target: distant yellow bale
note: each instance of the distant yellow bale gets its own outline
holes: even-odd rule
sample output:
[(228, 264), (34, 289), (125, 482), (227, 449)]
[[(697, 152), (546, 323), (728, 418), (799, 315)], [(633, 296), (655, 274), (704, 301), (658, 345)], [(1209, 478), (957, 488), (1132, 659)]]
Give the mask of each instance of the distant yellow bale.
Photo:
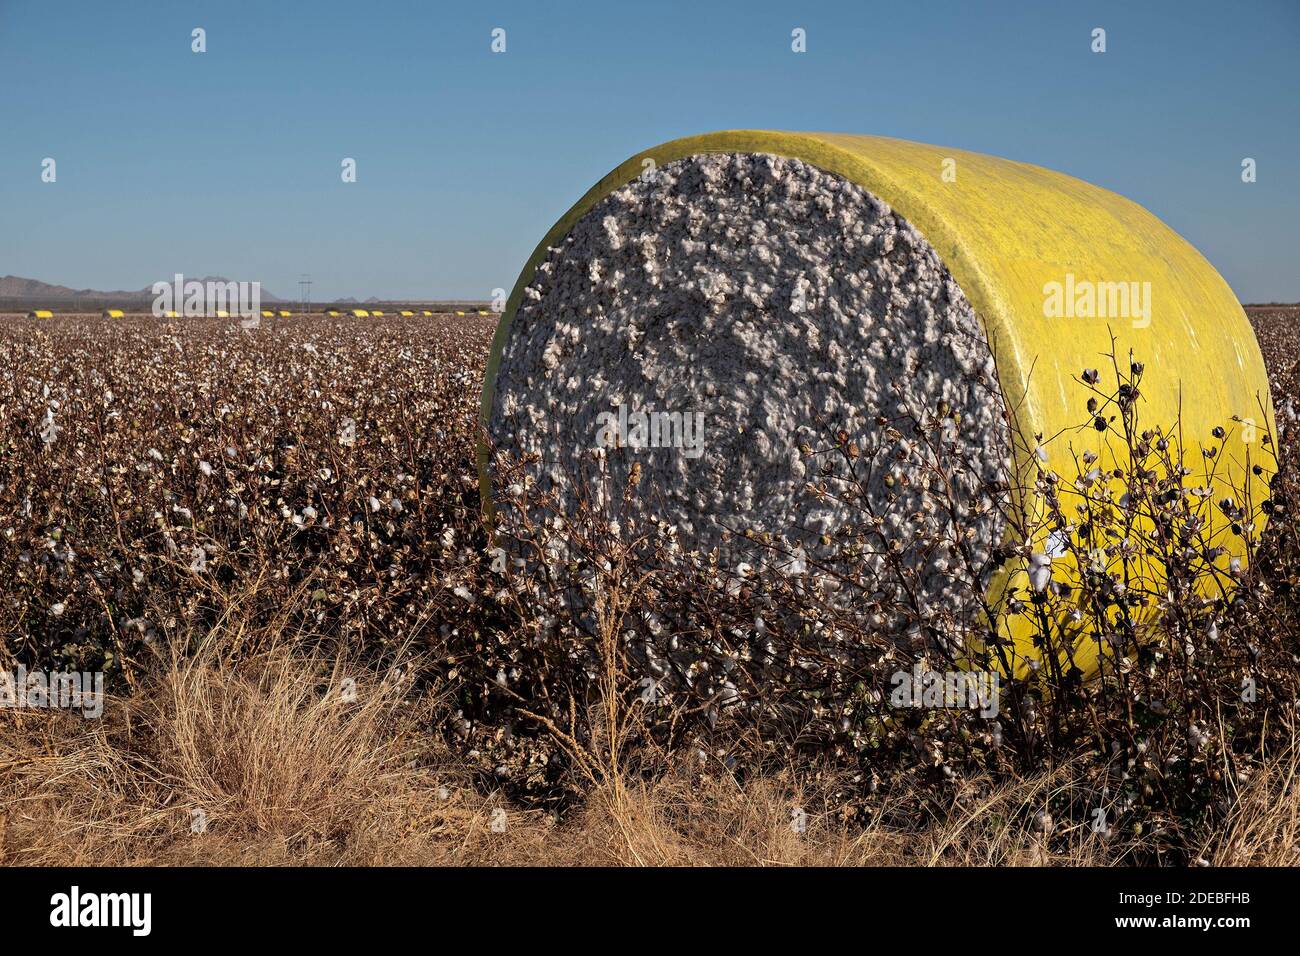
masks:
[(48, 310), (35, 310), (28, 313), (27, 316), (30, 319), (44, 319), (53, 317), (53, 312)]
[(230, 316), (226, 310), (216, 310), (216, 317), (223, 318), (227, 318)]
[(328, 316), (339, 316), (339, 310), (327, 310), (325, 314)]
[(422, 310), (422, 315), (428, 317), (433, 316), (433, 312), (429, 310)]
[(269, 318), (274, 317), (275, 313), (270, 310), (262, 310), (261, 313), (262, 317), (266, 317)]
[(466, 315), (466, 312), (459, 310), (457, 310), (455, 315), (462, 316)]
[(279, 310), (279, 316), (284, 318), (291, 317), (291, 312), (288, 310)]
[(355, 317), (368, 317), (370, 313), (366, 310), (362, 309), (352, 309), (351, 314)]
[(408, 310), (403, 310), (400, 312), (401, 316), (407, 317), (414, 316), (415, 312)]
[(491, 314), (489, 311), (485, 310), (480, 310), (479, 309), (478, 314), (482, 316), (486, 316)]
[(384, 316), (384, 312), (377, 310), (375, 310), (370, 313), (374, 316)]
[(102, 318), (120, 318), (124, 317), (124, 311), (115, 309), (107, 309), (102, 314)]

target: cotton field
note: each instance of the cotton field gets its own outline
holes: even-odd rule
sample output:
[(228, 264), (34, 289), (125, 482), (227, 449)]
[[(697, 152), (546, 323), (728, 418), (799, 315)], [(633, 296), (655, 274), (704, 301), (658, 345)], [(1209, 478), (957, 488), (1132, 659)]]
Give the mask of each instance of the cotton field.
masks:
[[(1277, 405), (1279, 434), (1265, 444), (1270, 497), (1245, 508), (1205, 498), (1193, 473), (1155, 480), (1152, 455), (1206, 458), (1225, 429), (1181, 442), (1171, 424), (1142, 418), (1140, 355), (1079, 374), (1117, 408), (1113, 428), (1132, 451), (1132, 466), (1104, 476), (1084, 457), (1076, 474), (1042, 474), (1026, 492), (1043, 498), (1052, 527), (1097, 549), (1072, 587), (1035, 574), (990, 614), (1028, 621), (1049, 665), (1017, 675), (992, 666), (997, 642), (954, 700), (933, 677), (971, 664), (938, 657), (959, 621), (845, 587), (834, 601), (814, 574), (721, 570), (717, 555), (691, 553), (663, 520), (613, 522), (589, 510), (551, 515), (492, 541), (483, 528), (476, 457), (482, 376), (496, 320), (481, 316), (308, 316), (268, 321), (0, 316), (0, 674), (33, 667), (102, 677), (108, 695), (96, 719), (0, 708), (0, 855), (41, 862), (76, 832), (75, 853), (97, 861), (275, 862), (285, 846), (318, 861), (728, 860), (719, 845), (785, 862), (1175, 863), (1296, 862), (1292, 821), (1300, 527), (1293, 518), (1296, 309), (1252, 309)], [(1198, 530), (1212, 507), (1269, 526), (1249, 564), (1229, 567), (1233, 591), (1205, 595)], [(800, 450), (823, 488), (851, 487), (862, 458), (843, 438)], [(1061, 643), (1081, 636), (1110, 648), (1100, 676), (1085, 678)], [(535, 490), (504, 460), (497, 505), (508, 510)], [(192, 838), (186, 806), (202, 806), (219, 839)], [(1125, 577), (1135, 556), (1162, 564), (1167, 579)], [(872, 526), (868, 515), (836, 541), (849, 554)], [(1138, 632), (1157, 616), (1167, 640)], [(623, 501), (638, 493), (634, 470), (621, 486)], [(1080, 401), (1082, 428), (1096, 416)]]
[(111, 679), (129, 679), (157, 635), (206, 627), (237, 594), (254, 614), (275, 614), (295, 592), (310, 592), (311, 620), (296, 622), (334, 633), (356, 632), (382, 645), (415, 637), (432, 610), (454, 598), (436, 574), (441, 558), (464, 533), (450, 525), (478, 513), (472, 454), (481, 367), (493, 326), (491, 319), (390, 318), (364, 325), (349, 318), (298, 318), (247, 330), (221, 321), (57, 317), (40, 321), (0, 321), (0, 542), (0, 573), (6, 582), (0, 613), (0, 657), (106, 667)]

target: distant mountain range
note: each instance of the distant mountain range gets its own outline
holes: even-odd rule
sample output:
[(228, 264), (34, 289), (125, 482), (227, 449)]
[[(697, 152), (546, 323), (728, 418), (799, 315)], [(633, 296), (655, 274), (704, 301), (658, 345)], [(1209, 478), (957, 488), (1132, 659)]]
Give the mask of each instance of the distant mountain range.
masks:
[[(10, 275), (0, 277), (0, 298), (49, 301), (71, 299), (109, 300), (113, 299), (134, 300), (153, 297), (152, 284), (144, 289), (133, 291), (118, 290), (108, 291), (89, 289), (75, 289), (34, 279)], [(263, 287), (261, 291), (261, 301), (266, 302), (285, 302)], [(228, 282), (232, 280), (217, 276), (206, 276), (196, 280), (202, 282)]]
[[(30, 309), (49, 308), (59, 311), (118, 307), (131, 311), (145, 311), (154, 298), (152, 285), (140, 290), (116, 290), (76, 289), (35, 279), (11, 275), (0, 276), (0, 311), (26, 311)], [(429, 306), (460, 309), (487, 309), (490, 303), (476, 300), (444, 299), (383, 299), (372, 296), (362, 302), (354, 297), (318, 300), (317, 305), (376, 305)], [(297, 302), (280, 298), (262, 286), (261, 298), (262, 304)], [(233, 281), (219, 276), (206, 276), (196, 280), (204, 283)]]

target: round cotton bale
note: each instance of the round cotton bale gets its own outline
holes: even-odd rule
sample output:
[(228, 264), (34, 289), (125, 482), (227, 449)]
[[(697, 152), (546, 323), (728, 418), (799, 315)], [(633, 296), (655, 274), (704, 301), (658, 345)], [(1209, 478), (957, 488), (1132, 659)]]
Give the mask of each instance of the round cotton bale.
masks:
[(115, 309), (105, 309), (102, 314), (102, 318), (120, 318), (124, 317), (124, 311)]
[(47, 319), (53, 317), (53, 312), (48, 310), (34, 310), (27, 313), (27, 318), (32, 319)]
[[(1264, 364), (1248, 320), (1228, 285), (1195, 249), (1142, 207), (1114, 193), (1050, 170), (960, 150), (871, 136), (732, 131), (674, 140), (633, 157), (602, 179), (555, 225), (523, 268), (497, 328), (484, 382), (480, 424), (496, 450), (538, 457), (534, 478), (563, 501), (591, 490), (578, 487), (607, 467), (617, 487), (637, 469), (641, 499), (704, 551), (747, 531), (763, 532), (810, 550), (851, 515), (803, 492), (813, 478), (800, 446), (825, 445), (824, 422), (849, 422), (848, 434), (882, 435), (884, 422), (946, 410), (955, 450), (978, 463), (972, 481), (1007, 479), (1022, 486), (1037, 465), (1070, 477), (1084, 451), (1098, 455), (1101, 468), (1116, 464), (1116, 442), (1086, 426), (1080, 373), (1130, 349), (1144, 364), (1142, 421), (1167, 428), (1177, 423), (1192, 447), (1232, 419), (1252, 423), (1226, 436), (1212, 483), (1217, 496), (1248, 486), (1257, 502), (1267, 497), (1266, 480), (1249, 472), (1265, 455), (1257, 436), (1276, 432)], [(975, 582), (956, 581), (946, 568), (922, 566), (926, 602), (957, 602), (972, 583), (994, 595), (1026, 579), (1024, 558)], [(883, 522), (901, 528), (923, 511), (920, 493), (883, 468), (867, 480), (868, 499), (884, 508)], [(1004, 515), (973, 500), (961, 516), (977, 558), (1016, 540)], [(641, 448), (596, 462), (603, 429), (621, 438), (655, 412), (666, 416), (675, 447), (641, 436)], [(482, 444), (480, 474), (486, 511), (492, 513), (489, 448)], [(1028, 631), (1009, 625), (1021, 662), (1036, 657)], [(1222, 564), (1244, 556), (1246, 539), (1224, 534)], [(701, 423), (700, 435), (688, 436), (672, 415)], [(1078, 649), (1081, 666), (1096, 664), (1092, 643)], [(1051, 541), (1035, 541), (1030, 550), (1053, 551)]]

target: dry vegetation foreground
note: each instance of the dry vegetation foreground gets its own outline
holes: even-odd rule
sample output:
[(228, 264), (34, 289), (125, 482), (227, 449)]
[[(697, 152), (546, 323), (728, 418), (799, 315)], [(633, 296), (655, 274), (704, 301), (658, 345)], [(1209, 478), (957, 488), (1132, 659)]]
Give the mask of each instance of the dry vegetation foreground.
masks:
[[(848, 738), (824, 737), (814, 708), (774, 736), (714, 734), (711, 719), (661, 732), (610, 714), (573, 713), (602, 700), (551, 657), (516, 655), (512, 647), (542, 647), (555, 622), (531, 620), (509, 600), (480, 526), (474, 456), (479, 387), (494, 320), (472, 317), (368, 320), (292, 318), (246, 332), (226, 321), (71, 318), (40, 322), (0, 316), (0, 666), (106, 671), (109, 694), (102, 717), (0, 707), (0, 861), (12, 865), (189, 863), (210, 864), (1031, 864), (1141, 862), (1290, 865), (1300, 862), (1297, 750), (1285, 718), (1294, 703), (1296, 528), (1278, 487), (1273, 537), (1240, 601), (1222, 610), (1223, 643), (1247, 648), (1281, 704), (1266, 721), (1241, 720), (1205, 687), (1165, 688), (1167, 702), (1188, 708), (1167, 742), (1154, 724), (1114, 724), (1115, 755), (1084, 733), (1075, 749), (1036, 743), (1012, 759), (956, 718), (940, 732), (927, 723), (884, 729), (852, 759)], [(1300, 309), (1252, 309), (1278, 408), (1283, 479), (1294, 477), (1293, 407), (1300, 354)], [(531, 717), (530, 700), (559, 686), (570, 703)], [(1114, 823), (1099, 831), (1088, 823), (1100, 798)], [(1187, 720), (1213, 741), (1188, 749)], [(913, 760), (898, 770), (899, 752), (911, 743)]]

